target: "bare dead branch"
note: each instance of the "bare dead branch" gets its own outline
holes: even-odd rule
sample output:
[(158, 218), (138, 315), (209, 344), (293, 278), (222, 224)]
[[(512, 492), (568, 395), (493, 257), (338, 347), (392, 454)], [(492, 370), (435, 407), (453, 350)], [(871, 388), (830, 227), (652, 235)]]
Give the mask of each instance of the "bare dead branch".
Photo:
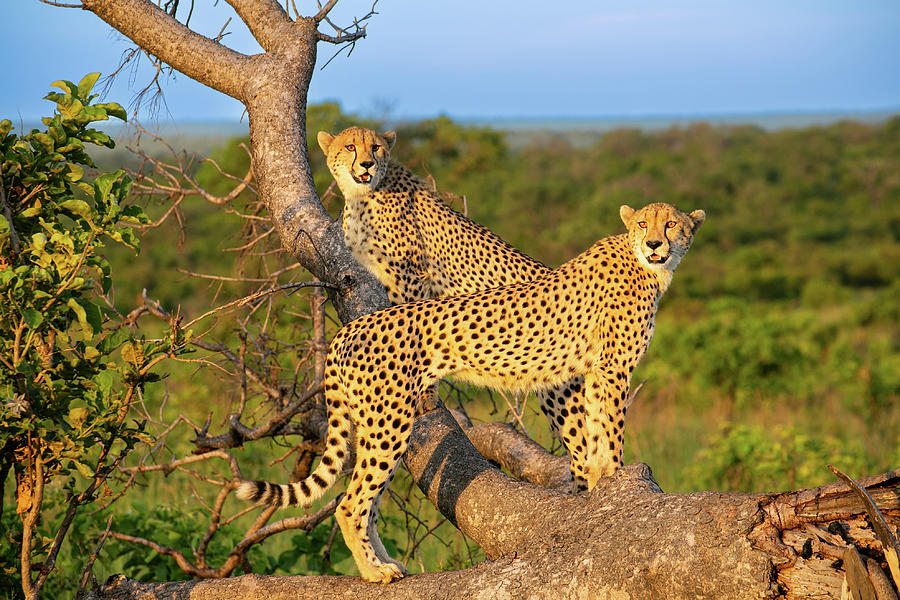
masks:
[(242, 477), (239, 466), (234, 456), (222, 450), (208, 450), (200, 454), (194, 454), (173, 460), (165, 464), (145, 464), (132, 467), (120, 467), (119, 470), (125, 473), (143, 473), (159, 471), (167, 475), (175, 470), (180, 468), (186, 465), (204, 461), (214, 458), (222, 459), (227, 462), (233, 478), (241, 479)]
[(321, 2), (317, 2), (320, 9), (318, 13), (313, 17), (314, 21), (317, 23), (321, 22), (328, 14), (333, 8), (337, 4), (338, 0), (330, 0), (323, 6)]
[(92, 567), (100, 552), (104, 543), (109, 535), (114, 515), (110, 515), (104, 532), (100, 537), (94, 550), (91, 554), (85, 567), (83, 570), (81, 579), (75, 597), (76, 600), (80, 600), (83, 596), (88, 584), (88, 580), (93, 578), (92, 571)]
[(856, 494), (864, 506), (871, 525), (883, 547), (884, 554), (896, 586), (900, 589), (900, 563), (898, 563), (898, 549), (897, 542), (885, 520), (874, 501), (865, 488), (860, 485), (850, 477), (833, 466), (828, 464), (829, 469), (849, 486)]
[(625, 410), (629, 409), (635, 400), (638, 394), (644, 385), (648, 380), (644, 379), (631, 391), (625, 403)]
[(183, 328), (189, 328), (194, 324), (207, 317), (229, 309), (240, 307), (271, 294), (288, 289), (297, 289), (307, 287), (326, 287), (333, 288), (333, 285), (316, 281), (311, 282), (300, 282), (284, 284), (252, 294), (225, 304), (210, 310), (198, 317), (185, 324)]
[(53, 0), (38, 0), (41, 2), (52, 6), (66, 8), (84, 8), (83, 4), (69, 4), (57, 2)]
[(229, 420), (229, 432), (214, 437), (199, 436), (192, 441), (198, 448), (197, 452), (203, 452), (211, 448), (230, 448), (238, 446), (247, 441), (251, 441), (278, 434), (283, 432), (283, 427), (303, 406), (307, 402), (322, 391), (322, 385), (317, 385), (304, 393), (278, 412), (262, 425), (254, 428), (249, 428), (240, 423), (239, 414), (232, 414)]
[[(84, 0), (81, 6), (90, 11), (132, 40), (136, 45), (187, 76), (239, 100), (243, 99), (243, 83), (246, 79), (250, 61), (247, 57), (191, 30), (177, 21), (160, 8), (147, 0)], [(207, 65), (216, 65), (213, 70)]]
[(271, 281), (284, 273), (301, 268), (301, 264), (295, 263), (284, 268), (272, 273), (269, 277), (263, 278), (239, 277), (232, 277), (217, 275), (192, 272), (181, 268), (176, 268), (177, 271), (186, 275), (193, 277), (218, 281), (257, 283), (263, 283)]
[(291, 517), (278, 521), (260, 529), (255, 533), (246, 537), (236, 546), (236, 550), (243, 550), (271, 536), (284, 531), (295, 529), (301, 529), (309, 532), (333, 514), (343, 495), (338, 495), (315, 513), (301, 517)]

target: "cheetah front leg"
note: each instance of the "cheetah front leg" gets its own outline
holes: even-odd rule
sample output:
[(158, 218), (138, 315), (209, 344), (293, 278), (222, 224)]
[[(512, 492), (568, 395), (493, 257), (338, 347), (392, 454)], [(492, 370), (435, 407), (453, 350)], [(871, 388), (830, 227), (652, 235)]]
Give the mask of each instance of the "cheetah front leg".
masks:
[(570, 470), (572, 477), (572, 493), (582, 493), (588, 489), (587, 478), (585, 469), (587, 452), (584, 421), (585, 409), (584, 377), (577, 377), (559, 386), (537, 392), (542, 411), (548, 419), (552, 429), (560, 439), (570, 455)]
[(629, 383), (629, 374), (625, 371), (613, 369), (603, 366), (592, 369), (585, 377), (585, 392), (586, 422), (585, 435), (587, 448), (584, 468), (589, 490), (592, 489), (601, 477), (612, 475), (623, 463), (625, 405)]

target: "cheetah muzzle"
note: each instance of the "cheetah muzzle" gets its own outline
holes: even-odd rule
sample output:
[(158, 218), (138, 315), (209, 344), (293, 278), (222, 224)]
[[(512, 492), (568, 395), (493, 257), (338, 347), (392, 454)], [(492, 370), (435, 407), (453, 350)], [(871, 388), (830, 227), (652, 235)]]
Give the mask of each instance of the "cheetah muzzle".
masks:
[[(651, 341), (658, 300), (669, 286), (673, 272), (689, 248), (706, 215), (700, 209), (686, 215), (669, 204), (656, 203), (636, 211), (624, 205), (619, 211), (628, 233), (603, 238), (581, 255), (532, 281), (465, 295), (399, 305), (361, 317), (344, 326), (332, 340), (326, 362), (324, 387), (329, 420), (326, 448), (313, 474), (302, 482), (281, 485), (263, 482), (242, 482), (237, 496), (275, 505), (307, 505), (322, 495), (338, 478), (352, 442), (356, 449), (356, 465), (335, 517), (363, 579), (384, 584), (402, 577), (406, 569), (388, 555), (375, 529), (380, 499), (406, 449), (417, 404), (443, 376), (507, 391), (543, 390), (582, 375), (585, 389), (585, 417), (597, 443), (603, 430), (607, 439), (622, 439), (624, 412), (632, 372)], [(668, 258), (661, 264), (652, 255)]]

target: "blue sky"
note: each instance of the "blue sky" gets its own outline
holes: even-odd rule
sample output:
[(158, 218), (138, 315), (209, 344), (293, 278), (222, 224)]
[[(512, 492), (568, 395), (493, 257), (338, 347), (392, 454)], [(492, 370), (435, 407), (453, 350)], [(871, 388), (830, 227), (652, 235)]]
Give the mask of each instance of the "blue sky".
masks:
[[(459, 0), (441, 3), (418, 0), (380, 0), (367, 34), (348, 59), (345, 52), (313, 77), (310, 101), (338, 100), (347, 111), (398, 118), (444, 115), (460, 118), (582, 118), (661, 115), (725, 115), (776, 112), (900, 110), (900, 3), (895, 0), (751, 0), (592, 0), (549, 3), (526, 0)], [(113, 72), (128, 43), (88, 11), (50, 7), (35, 0), (4, 0), (5, 27), (0, 39), (5, 88), (0, 95), (0, 117), (29, 121), (47, 113), (51, 105), (41, 99), (56, 79), (78, 80), (85, 72)], [(162, 122), (237, 120), (243, 110), (241, 104), (179, 75), (165, 85), (166, 108), (158, 115)], [(199, 32), (214, 35), (234, 12), (224, 1), (197, 0), (192, 23)], [(127, 104), (150, 77), (146, 69), (120, 76), (105, 99)], [(332, 15), (343, 25), (369, 9), (372, 0), (342, 0)], [(241, 52), (259, 52), (259, 48), (234, 17), (226, 43)], [(320, 64), (333, 54), (335, 47), (320, 44)], [(298, 9), (310, 13), (316, 8), (310, 0), (297, 0)]]

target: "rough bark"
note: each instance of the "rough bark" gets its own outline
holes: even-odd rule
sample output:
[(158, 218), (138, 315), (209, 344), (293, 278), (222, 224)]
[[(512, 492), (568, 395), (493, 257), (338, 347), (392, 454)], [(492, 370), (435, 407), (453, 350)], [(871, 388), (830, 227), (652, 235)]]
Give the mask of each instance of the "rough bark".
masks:
[[(415, 575), (389, 585), (369, 584), (353, 577), (273, 577), (250, 575), (230, 579), (168, 583), (141, 583), (114, 577), (98, 591), (97, 599), (137, 598), (246, 599), (413, 598), (765, 598), (840, 597), (844, 574), (839, 558), (852, 541), (869, 556), (877, 556), (877, 544), (858, 519), (866, 509), (843, 482), (811, 490), (780, 494), (662, 493), (645, 464), (632, 465), (603, 481), (586, 497), (576, 497), (512, 479), (495, 468), (474, 449), (448, 412), (438, 409), (417, 420), (406, 465), (435, 506), (484, 548), (489, 558), (482, 565), (459, 571)], [(895, 529), (900, 518), (899, 470), (862, 481)], [(878, 560), (864, 560), (880, 574), (871, 580), (887, 581)]]
[[(698, 493), (680, 495), (662, 494), (645, 465), (630, 466), (597, 486), (589, 496), (575, 497), (507, 477), (480, 455), (446, 409), (438, 409), (417, 420), (405, 464), (438, 509), (483, 548), (490, 560), (467, 570), (417, 575), (387, 586), (372, 585), (351, 577), (271, 577), (252, 575), (229, 579), (146, 584), (115, 577), (91, 594), (95, 598), (194, 598), (198, 599), (359, 598), (755, 598), (839, 595), (843, 577), (836, 549), (843, 553), (852, 539), (867, 553), (866, 568), (880, 569), (876, 545), (858, 520), (864, 509), (851, 493), (831, 488), (779, 495)], [(249, 113), (253, 167), (260, 197), (265, 201), (285, 249), (318, 278), (335, 286), (331, 297), (343, 322), (388, 305), (383, 288), (356, 262), (344, 244), (339, 225), (326, 214), (317, 197), (308, 165), (305, 125), (306, 96), (315, 63), (317, 41), (329, 39), (316, 30), (331, 2), (315, 17), (290, 19), (276, 0), (228, 0), (265, 51), (248, 57), (187, 29), (147, 0), (84, 0), (82, 5), (154, 55), (189, 77), (242, 101)], [(512, 434), (509, 430), (467, 428), (473, 440), (491, 456), (514, 471), (537, 451), (528, 445), (502, 446), (491, 441)], [(878, 478), (873, 496), (897, 530), (899, 471)], [(557, 487), (564, 486), (557, 459), (543, 458), (545, 468), (519, 470), (520, 475)], [(830, 531), (817, 526), (829, 522), (841, 522)]]

